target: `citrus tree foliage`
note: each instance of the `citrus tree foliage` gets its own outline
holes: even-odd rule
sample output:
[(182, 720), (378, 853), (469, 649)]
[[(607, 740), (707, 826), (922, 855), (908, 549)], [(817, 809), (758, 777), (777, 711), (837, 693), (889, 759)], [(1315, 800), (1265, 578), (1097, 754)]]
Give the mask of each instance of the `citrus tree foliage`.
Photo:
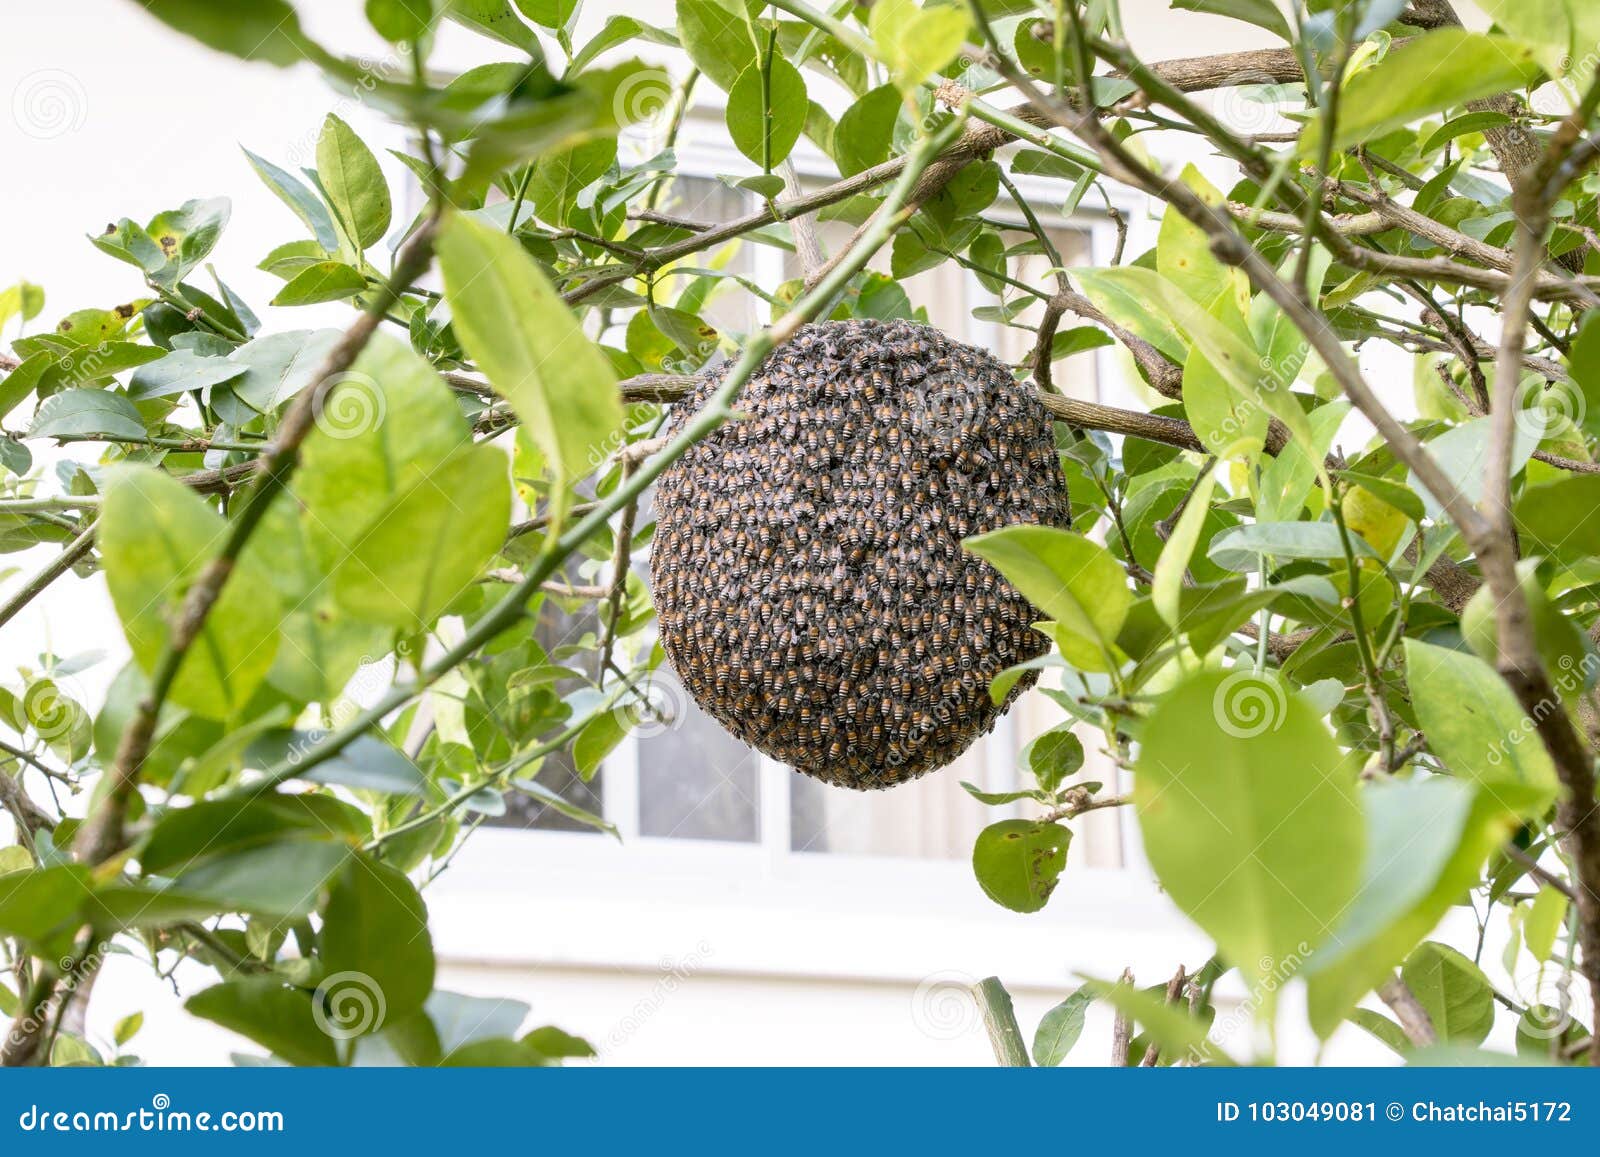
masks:
[[(73, 694), (85, 656), (20, 657), (0, 698), (0, 790), (19, 837), (0, 853), (0, 927), (16, 967), (0, 992), (10, 1064), (112, 1059), (72, 1031), (74, 1007), (108, 951), (137, 953), (162, 970), (189, 956), (216, 972), (186, 1005), (291, 1063), (542, 1064), (590, 1052), (582, 1041), (436, 989), (424, 889), (476, 826), (518, 793), (604, 829), (539, 775), (564, 750), (586, 776), (651, 708), (650, 596), (627, 563), (651, 538), (637, 499), (675, 454), (734, 414), (741, 385), (804, 320), (924, 317), (897, 282), (952, 262), (999, 297), (981, 318), (1025, 330), (1032, 353), (1014, 367), (1054, 414), (1077, 530), (1010, 526), (967, 541), (1040, 609), (1059, 724), (1025, 749), (1023, 789), (978, 799), (1011, 810), (975, 842), (976, 883), (1000, 906), (1034, 913), (1070, 884), (1072, 820), (1093, 809), (1132, 808), (1156, 879), (1217, 948), (1153, 987), (1093, 976), (1037, 1027), (1031, 1060), (1058, 1064), (1098, 1000), (1118, 1011), (1114, 1064), (1270, 1058), (1283, 985), (1304, 984), (1310, 1027), (1324, 1039), (1351, 1019), (1400, 1052), (1477, 1049), (1500, 1023), (1522, 1053), (1557, 1063), (1586, 1059), (1600, 968), (1600, 819), (1595, 809), (1595, 622), (1600, 603), (1600, 328), (1594, 324), (1600, 17), (1580, 0), (1484, 4), (1495, 26), (1468, 32), (1447, 0), (1173, 0), (1271, 40), (1274, 47), (1162, 64), (1132, 54), (1116, 0), (978, 0), (974, 3), (695, 0), (614, 18), (580, 44), (575, 4), (498, 0), (366, 0), (397, 68), (373, 68), (309, 38), (286, 0), (144, 0), (175, 32), (264, 67), (308, 67), (412, 129), (399, 156), (427, 203), (407, 217), (367, 141), (329, 115), (309, 166), (247, 154), (296, 222), (259, 263), (283, 283), (271, 301), (245, 301), (210, 260), (230, 202), (205, 195), (90, 237), (107, 258), (105, 298), (60, 314), (26, 281), (0, 295), (12, 338), (0, 387), (0, 544), (57, 551), (43, 571), (9, 576), (1, 624), (63, 574), (102, 571), (132, 656), (100, 703)], [(700, 101), (724, 112), (750, 214), (711, 222), (676, 211), (676, 131)], [(1132, 190), (1159, 221), (1154, 248), (1066, 269), (1039, 216), (1108, 208)], [(1050, 369), (1068, 354), (1116, 342), (1148, 387), (1149, 407), (1129, 411), (1065, 398)], [(733, 365), (714, 400), (669, 442), (657, 436), (688, 375), (724, 359)], [(498, 61), (452, 76), (427, 59), (441, 20), (481, 33)], [(731, 272), (741, 245), (797, 251), (805, 276), (774, 288)], [(1212, 986), (1232, 972), (1256, 1032), (1218, 1034)], [(595, 631), (547, 651), (538, 624), (595, 603)], [(344, 329), (297, 328), (294, 308), (341, 300), (353, 310)], [(1088, 742), (1129, 775), (1130, 793), (1079, 777)], [(786, 162), (805, 140), (838, 175), (802, 188)], [(752, 304), (753, 330), (719, 333), (706, 311), (719, 298)], [(1413, 369), (1410, 383), (1372, 380), (1355, 356), (1370, 347)], [(1021, 1040), (999, 983), (978, 986), (1000, 1040)], [(1496, 992), (1482, 968), (1485, 939), (1504, 944), (1503, 972), (1535, 982)], [(817, 253), (817, 217), (857, 227), (837, 253)], [(1428, 939), (1456, 908), (1481, 934), (1460, 944)], [(1057, 180), (1065, 201), (1030, 205), (1017, 178)], [(1176, 141), (1212, 176), (1155, 162)], [(653, 149), (617, 146), (642, 119)], [(1409, 387), (1417, 419), (1388, 410)]]

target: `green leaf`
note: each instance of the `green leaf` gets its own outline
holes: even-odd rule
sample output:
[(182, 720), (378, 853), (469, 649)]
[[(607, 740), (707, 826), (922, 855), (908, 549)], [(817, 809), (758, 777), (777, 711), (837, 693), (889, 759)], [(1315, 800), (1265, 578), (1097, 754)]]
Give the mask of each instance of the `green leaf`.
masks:
[(604, 51), (637, 38), (672, 47), (678, 47), (677, 38), (672, 33), (645, 23), (631, 16), (613, 15), (608, 18), (600, 31), (574, 54), (569, 65), (569, 73), (579, 73)]
[(52, 395), (43, 402), (35, 413), (29, 436), (37, 438), (82, 435), (105, 435), (111, 439), (143, 440), (146, 436), (144, 423), (136, 408), (122, 395), (101, 389), (85, 388), (68, 390)]
[(1523, 924), (1523, 941), (1532, 956), (1542, 964), (1549, 962), (1558, 935), (1565, 923), (1568, 906), (1567, 898), (1557, 889), (1547, 884), (1541, 887), (1529, 909)]
[(754, 29), (743, 2), (727, 7), (715, 0), (677, 0), (677, 34), (692, 62), (724, 92), (729, 91), (743, 71), (757, 58)]
[[(351, 982), (369, 995), (375, 993), (381, 1015), (362, 1017), (361, 1030), (378, 1031), (388, 1020), (401, 1018), (422, 1007), (434, 984), (435, 959), (423, 900), (404, 873), (360, 854), (349, 860), (328, 891), (319, 943), (321, 961), (331, 977), (349, 973)], [(339, 1016), (337, 989), (329, 985), (330, 1012)]]
[(1181, 597), (1187, 570), (1205, 521), (1216, 482), (1215, 471), (1208, 469), (1202, 474), (1188, 498), (1187, 503), (1157, 561), (1152, 588), (1152, 601), (1163, 619), (1176, 631), (1181, 625)]
[(506, 398), (545, 456), (553, 474), (551, 526), (561, 524), (573, 484), (593, 471), (616, 446), (622, 417), (615, 376), (608, 359), (591, 341), (540, 270), (512, 237), (458, 214), (447, 218), (439, 239), (440, 263), (458, 337), (499, 393)]
[[(27, 849), (16, 845), (0, 847), (0, 876), (20, 871), (31, 869), (34, 863), (33, 859)], [(9, 774), (1, 771), (0, 774)]]
[(554, 1026), (543, 1026), (527, 1033), (520, 1039), (522, 1043), (535, 1049), (548, 1058), (589, 1058), (598, 1055), (593, 1046), (583, 1039), (568, 1033)]
[(186, 1001), (185, 1008), (191, 1013), (247, 1037), (293, 1065), (332, 1066), (340, 1062), (335, 1043), (319, 1026), (311, 994), (292, 988), (269, 976), (230, 980), (195, 994)]
[(839, 117), (834, 136), (834, 154), (841, 176), (851, 176), (887, 159), (892, 149), (893, 131), (902, 106), (902, 98), (894, 85), (886, 84), (868, 91)]
[[(1485, 417), (1466, 422), (1431, 440), (1426, 446), (1445, 474), (1470, 503), (1478, 503), (1483, 498), (1492, 419)], [(1521, 472), (1539, 443), (1539, 436), (1530, 423), (1518, 422), (1515, 429), (1512, 451), (1511, 472), (1513, 477)], [(1429, 516), (1437, 521), (1443, 516), (1443, 506), (1412, 471), (1406, 483), (1422, 497)]]
[(1524, 785), (1536, 790), (1532, 808), (1521, 798), (1525, 816), (1537, 815), (1559, 792), (1559, 782), (1553, 763), (1515, 696), (1493, 669), (1474, 655), (1409, 639), (1404, 640), (1407, 677), (1419, 726), (1427, 734), (1429, 747), (1454, 774), (1480, 783), (1491, 789), (1503, 784)]
[(1437, 776), (1428, 780), (1376, 782), (1362, 791), (1368, 846), (1363, 881), (1357, 897), (1308, 965), (1308, 1010), (1313, 1028), (1326, 1039), (1364, 995), (1384, 982), (1409, 952), (1480, 879), (1485, 860), (1505, 844), (1519, 824), (1519, 810), (1506, 799), (1515, 789), (1501, 787), (1493, 791), (1462, 781)]
[(1036, 525), (1016, 525), (964, 540), (963, 547), (988, 561), (1043, 613), (1062, 624), (1087, 643), (1066, 657), (1084, 669), (1103, 670), (1109, 659), (1111, 646), (1121, 627), (1133, 598), (1122, 567), (1103, 547), (1074, 532)]
[(451, 20), (526, 52), (535, 59), (542, 59), (542, 52), (535, 34), (516, 14), (506, 0), (444, 0), (444, 13)]
[(1083, 1031), (1087, 1009), (1094, 999), (1093, 989), (1081, 987), (1047, 1012), (1038, 1025), (1032, 1044), (1032, 1056), (1036, 1066), (1051, 1067), (1061, 1065)]
[(234, 380), (244, 375), (248, 367), (225, 357), (200, 356), (187, 349), (176, 349), (162, 358), (136, 370), (131, 377), (128, 388), (128, 397), (138, 401), (178, 395), (194, 390), (202, 390)]
[[(1225, 265), (1213, 255), (1208, 235), (1170, 206), (1163, 213), (1156, 251), (1157, 272), (1184, 292), (1206, 311), (1226, 320), (1242, 333), (1242, 322), (1250, 306), (1249, 282), (1241, 270)], [(1214, 207), (1223, 205), (1224, 195), (1206, 180), (1191, 163), (1183, 169), (1180, 180), (1205, 203)]]
[(275, 306), (299, 306), (343, 299), (360, 293), (367, 288), (366, 277), (353, 267), (336, 261), (322, 261), (304, 268), (287, 283), (269, 303)]
[(773, 54), (767, 70), (755, 63), (745, 68), (729, 91), (726, 120), (731, 139), (740, 152), (767, 171), (781, 163), (789, 154), (803, 130), (808, 107), (806, 86), (799, 70), (781, 56)]
[[(1276, 559), (1342, 560), (1344, 556), (1342, 542), (1337, 525), (1331, 522), (1291, 522), (1258, 522), (1232, 527), (1216, 535), (1209, 546), (1208, 556), (1219, 565), (1236, 572), (1253, 572), (1259, 568), (1261, 555), (1269, 555)], [(1375, 557), (1369, 546), (1357, 536), (1351, 536), (1351, 545), (1357, 557)]]
[[(87, 867), (74, 864), (60, 864), (50, 867), (13, 872), (0, 877), (0, 935), (12, 936), (31, 944), (41, 956), (56, 956), (56, 941), (75, 932), (82, 919), (81, 911), (93, 892)], [(64, 946), (70, 950), (70, 941)]]
[[(1570, 55), (1574, 52), (1573, 23), (1568, 0), (1480, 0), (1478, 5), (1505, 33), (1536, 47), (1539, 61), (1553, 78), (1561, 76), (1574, 63)], [(1578, 45), (1576, 54), (1579, 58), (1592, 47), (1588, 45)], [(1580, 4), (1587, 4), (1587, 0), (1575, 0)]]
[[(1470, 101), (1534, 85), (1543, 74), (1535, 49), (1517, 40), (1449, 27), (1432, 30), (1395, 46), (1383, 61), (1358, 73), (1343, 87), (1334, 147), (1341, 151), (1381, 136), (1430, 115), (1455, 108)], [(1315, 157), (1320, 149), (1320, 122), (1312, 122), (1300, 139), (1299, 156)]]
[[(427, 779), (418, 766), (403, 752), (382, 738), (368, 734), (356, 739), (333, 757), (309, 769), (303, 777), (306, 781), (398, 795), (420, 796), (426, 793)], [(317, 741), (317, 733), (287, 729), (273, 729), (257, 737), (249, 746), (248, 757), (253, 764), (264, 767), (293, 759), (295, 753), (309, 750)]]
[(1055, 791), (1062, 783), (1080, 770), (1084, 761), (1084, 750), (1081, 742), (1068, 726), (1060, 726), (1047, 731), (1030, 742), (1018, 756), (1019, 762), (1027, 766), (1043, 790), (1047, 792)]
[[(167, 645), (170, 625), (190, 587), (220, 549), (228, 533), (227, 523), (201, 498), (171, 476), (147, 467), (121, 467), (111, 473), (100, 519), (99, 543), (105, 567), (107, 584), (135, 659), (146, 672), (152, 671)], [(171, 701), (207, 718), (226, 718), (242, 709), (270, 667), (277, 644), (278, 604), (270, 581), (248, 556), (234, 566), (199, 634), (179, 665), (170, 694)]]
[(1418, 947), (1406, 960), (1401, 970), (1401, 977), (1429, 1015), (1440, 1043), (1478, 1045), (1485, 1040), (1494, 1023), (1494, 999), (1491, 987), (1480, 969), (1458, 951), (1444, 944), (1430, 941)]
[(1034, 912), (1043, 908), (1054, 890), (1064, 867), (1072, 832), (1061, 824), (1012, 818), (990, 825), (978, 835), (973, 852), (973, 871), (984, 893), (1001, 906), (1017, 912)]
[(248, 60), (263, 61), (282, 67), (296, 65), (313, 56), (317, 49), (302, 33), (295, 10), (286, 0), (240, 0), (223, 5), (210, 0), (141, 0), (141, 7), (158, 19), (215, 50)]
[(914, 0), (879, 0), (870, 9), (869, 28), (877, 54), (888, 68), (895, 83), (903, 93), (913, 93), (928, 79), (949, 64), (965, 43), (969, 30), (969, 19), (964, 7), (939, 5), (919, 9)]
[(113, 1030), (113, 1039), (118, 1047), (124, 1046), (135, 1037), (144, 1025), (144, 1014), (137, 1011), (121, 1018), (115, 1024)]
[(1146, 852), (1157, 876), (1176, 904), (1200, 925), (1251, 984), (1267, 993), (1314, 948), (1356, 895), (1365, 839), (1353, 768), (1314, 711), (1272, 674), (1243, 669), (1199, 674), (1164, 696), (1144, 723), (1134, 791)]
[(282, 839), (221, 855), (205, 857), (178, 875), (171, 886), (180, 895), (213, 901), (221, 910), (254, 913), (286, 920), (301, 919), (316, 908), (322, 892), (354, 853), (349, 845), (328, 839), (326, 833)]
[(227, 198), (190, 200), (177, 209), (160, 213), (147, 224), (145, 231), (165, 260), (150, 272), (152, 280), (170, 290), (178, 286), (189, 273), (198, 267), (216, 244), (230, 217), (231, 205)]
[(138, 848), (138, 860), (146, 875), (172, 876), (205, 860), (278, 840), (323, 839), (354, 842), (370, 834), (370, 824), (359, 810), (326, 794), (300, 793), (209, 799), (164, 811)]
[(1515, 519), (1519, 532), (1544, 552), (1559, 559), (1582, 562), (1600, 554), (1600, 474), (1570, 474), (1550, 484), (1526, 488), (1515, 504)]
[(390, 194), (382, 172), (373, 154), (349, 126), (335, 115), (328, 114), (316, 145), (317, 174), (329, 198), (338, 222), (358, 253), (377, 243), (389, 229), (392, 211)]
[(1172, 8), (1214, 14), (1249, 23), (1273, 33), (1286, 41), (1292, 42), (1294, 38), (1282, 13), (1271, 0), (1172, 0)]
[(578, 208), (578, 193), (603, 176), (616, 158), (617, 144), (614, 137), (580, 142), (547, 154), (537, 160), (528, 186), (528, 195), (540, 217), (555, 225), (566, 226)]
[(350, 615), (413, 632), (426, 629), (451, 603), (471, 587), (482, 569), (501, 549), (510, 519), (510, 485), (506, 455), (499, 447), (479, 444), (464, 446), (394, 498), (357, 536), (346, 537), (347, 548), (332, 572), (334, 598)]
[(1162, 995), (1136, 988), (1130, 984), (1088, 979), (1084, 986), (1093, 994), (1142, 1027), (1163, 1054), (1172, 1059), (1191, 1056), (1208, 1064), (1225, 1065), (1230, 1063), (1225, 1053), (1210, 1041), (1208, 1023), (1187, 1013), (1185, 1006), (1169, 1004)]
[(375, 30), (386, 39), (397, 44), (422, 38), (433, 24), (433, 0), (365, 0), (365, 12), (368, 20)]
[(245, 154), (253, 168), (265, 184), (310, 228), (317, 243), (324, 251), (332, 252), (338, 249), (338, 236), (327, 208), (311, 189), (293, 175), (246, 149)]

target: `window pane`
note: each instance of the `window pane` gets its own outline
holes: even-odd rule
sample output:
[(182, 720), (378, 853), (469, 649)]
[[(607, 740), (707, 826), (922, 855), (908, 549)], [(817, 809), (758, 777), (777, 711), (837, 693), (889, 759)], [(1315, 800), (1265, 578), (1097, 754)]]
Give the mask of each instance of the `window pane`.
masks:
[(638, 734), (640, 834), (647, 836), (755, 842), (759, 833), (759, 794), (758, 759), (754, 752), (725, 732), (713, 719), (696, 709), (677, 684), (664, 679), (656, 684), (667, 693), (652, 696), (652, 701), (663, 707), (661, 723), (644, 722)]
[[(999, 817), (970, 797), (960, 785), (962, 779), (984, 785), (987, 780), (982, 740), (952, 765), (886, 791), (859, 792), (841, 788), (795, 773), (791, 782), (791, 850), (798, 852), (825, 852), (958, 860), (970, 856), (974, 839), (985, 824)], [(1010, 768), (1000, 768), (996, 774), (1009, 777)], [(991, 789), (1010, 785), (990, 783)]]

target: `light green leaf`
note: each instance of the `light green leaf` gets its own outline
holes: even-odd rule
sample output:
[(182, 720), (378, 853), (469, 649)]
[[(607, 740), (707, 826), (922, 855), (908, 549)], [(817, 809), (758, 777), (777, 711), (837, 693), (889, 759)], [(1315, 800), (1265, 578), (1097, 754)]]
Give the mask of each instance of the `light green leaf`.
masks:
[(1081, 987), (1047, 1012), (1038, 1025), (1032, 1045), (1032, 1055), (1035, 1066), (1051, 1067), (1060, 1065), (1081, 1036), (1088, 1006), (1094, 1001), (1094, 991), (1087, 987)]
[(332, 252), (338, 249), (338, 236), (327, 208), (311, 189), (290, 173), (245, 149), (245, 154), (253, 168), (267, 186), (310, 228), (317, 243), (325, 251)]
[(923, 83), (950, 63), (965, 42), (969, 31), (969, 20), (965, 7), (937, 5), (919, 9), (915, 0), (879, 0), (870, 9), (869, 28), (878, 56), (888, 68), (895, 83), (905, 94), (915, 92)]
[(1525, 815), (1534, 816), (1560, 791), (1554, 764), (1514, 695), (1494, 670), (1474, 655), (1410, 639), (1404, 639), (1407, 679), (1419, 725), (1428, 738), (1429, 748), (1454, 774), (1480, 783), (1491, 789), (1503, 784), (1523, 785), (1537, 789), (1532, 809), (1519, 797)]
[(1428, 780), (1380, 782), (1368, 786), (1362, 794), (1368, 837), (1364, 877), (1357, 897), (1307, 967), (1309, 1016), (1314, 1029), (1326, 1039), (1366, 993), (1383, 983), (1407, 954), (1480, 879), (1485, 860), (1505, 843), (1520, 823), (1519, 809), (1504, 799), (1519, 789), (1504, 786), (1493, 791), (1462, 781), (1437, 776)]
[(551, 525), (560, 525), (575, 482), (594, 471), (617, 445), (622, 416), (615, 376), (608, 359), (590, 339), (545, 277), (513, 238), (459, 214), (448, 218), (439, 237), (440, 262), (458, 336), (500, 395), (504, 396), (545, 455), (553, 474)]
[(1427, 1012), (1440, 1043), (1478, 1045), (1485, 1040), (1494, 1022), (1494, 999), (1492, 990), (1482, 971), (1460, 952), (1444, 944), (1430, 941), (1421, 945), (1405, 960), (1400, 976)]
[(1166, 695), (1144, 723), (1134, 793), (1147, 855), (1161, 883), (1177, 905), (1200, 925), (1251, 984), (1269, 993), (1308, 956), (1357, 893), (1365, 840), (1353, 768), (1313, 710), (1271, 674), (1243, 669), (1199, 674)]
[(964, 540), (963, 547), (993, 564), (1035, 607), (1089, 644), (1066, 657), (1084, 669), (1103, 670), (1133, 599), (1122, 567), (1108, 551), (1080, 534), (1046, 526), (1016, 525)]
[[(1343, 89), (1334, 144), (1339, 151), (1360, 144), (1426, 117), (1475, 100), (1534, 85), (1543, 73), (1536, 48), (1512, 39), (1450, 27), (1435, 29), (1395, 46), (1382, 62), (1356, 74)], [(1300, 137), (1299, 153), (1303, 158), (1316, 156), (1320, 148), (1319, 123), (1314, 121)]]
[(1216, 483), (1215, 470), (1205, 470), (1187, 499), (1187, 503), (1157, 561), (1152, 588), (1152, 599), (1163, 620), (1176, 631), (1180, 628), (1180, 600), (1187, 569), (1202, 530)]
[(555, 225), (565, 226), (576, 209), (579, 192), (603, 176), (617, 156), (617, 144), (615, 138), (603, 138), (578, 143), (542, 156), (534, 164), (534, 170), (528, 185), (528, 196), (541, 218)]
[(147, 436), (144, 422), (137, 410), (125, 396), (102, 389), (85, 388), (68, 390), (52, 395), (43, 402), (36, 411), (29, 435), (34, 438), (102, 434), (114, 439), (142, 440)]
[(329, 198), (339, 225), (358, 253), (377, 243), (389, 228), (392, 210), (390, 194), (384, 176), (373, 154), (350, 127), (335, 115), (329, 113), (319, 136), (316, 149), (317, 174)]
[(1273, 0), (1172, 0), (1172, 8), (1215, 14), (1250, 23), (1273, 33), (1286, 41), (1293, 41), (1293, 36), (1285, 18)]
[(725, 93), (731, 89), (742, 72), (757, 58), (754, 30), (742, 0), (728, 8), (716, 0), (677, 0), (677, 35), (693, 63)]
[(286, 0), (238, 0), (221, 6), (212, 0), (141, 0), (141, 7), (158, 19), (215, 50), (249, 60), (263, 61), (282, 67), (296, 65), (313, 56), (316, 49), (302, 33), (295, 10)]
[(517, 15), (506, 0), (444, 0), (444, 12), (449, 19), (526, 52), (535, 59), (543, 59), (536, 35)]
[[(102, 509), (99, 538), (109, 589), (135, 659), (146, 672), (152, 671), (168, 642), (169, 627), (188, 589), (216, 555), (228, 533), (226, 522), (201, 498), (171, 476), (147, 467), (124, 467), (112, 472)], [(271, 665), (277, 645), (278, 604), (270, 581), (251, 558), (244, 558), (233, 568), (199, 634), (180, 665), (171, 690), (171, 701), (207, 718), (226, 718), (243, 708)]]
[(275, 306), (299, 306), (343, 299), (360, 293), (367, 288), (366, 277), (353, 267), (337, 261), (323, 261), (308, 266), (294, 276), (270, 302)]
[[(1478, 0), (1478, 6), (1507, 34), (1535, 47), (1539, 62), (1552, 77), (1560, 77), (1573, 64), (1574, 32), (1570, 0)], [(1591, 49), (1590, 45), (1578, 46), (1578, 56)], [(1574, 0), (1587, 7), (1590, 0)]]

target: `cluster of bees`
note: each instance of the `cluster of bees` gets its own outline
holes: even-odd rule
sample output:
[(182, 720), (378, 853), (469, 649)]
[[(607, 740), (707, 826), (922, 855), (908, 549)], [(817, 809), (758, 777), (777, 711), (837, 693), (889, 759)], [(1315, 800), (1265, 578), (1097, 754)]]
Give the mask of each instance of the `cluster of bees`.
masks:
[[(992, 703), (987, 687), (998, 671), (1048, 652), (1048, 640), (1030, 626), (1042, 616), (989, 565), (961, 548), (962, 538), (1016, 523), (1068, 526), (1071, 510), (1047, 412), (992, 355), (913, 323), (855, 320), (807, 325), (768, 359), (739, 395), (739, 417), (694, 446), (658, 480), (651, 580), (665, 653), (693, 699), (731, 733), (775, 759), (837, 786), (885, 788), (948, 764), (987, 730), (1033, 678), (1022, 679), (1002, 706)], [(706, 374), (672, 421), (680, 426), (718, 387), (726, 370)]]

